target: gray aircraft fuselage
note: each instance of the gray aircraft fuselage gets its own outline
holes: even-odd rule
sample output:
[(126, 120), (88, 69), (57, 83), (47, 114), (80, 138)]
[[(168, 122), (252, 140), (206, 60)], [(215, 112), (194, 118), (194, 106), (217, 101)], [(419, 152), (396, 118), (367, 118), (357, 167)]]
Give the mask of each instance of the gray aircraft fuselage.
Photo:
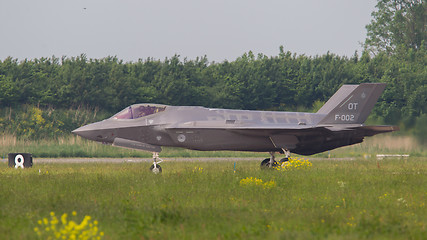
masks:
[(136, 104), (126, 108), (112, 117), (108, 119), (81, 127), (72, 132), (88, 139), (121, 147), (131, 148), (154, 152), (160, 152), (162, 146), (180, 147), (190, 149), (207, 151), (220, 150), (265, 152), (283, 152), (284, 150), (303, 155), (309, 155), (337, 148), (362, 142), (364, 137), (397, 130), (395, 126), (364, 126), (363, 124), (386, 85), (378, 82), (358, 85), (343, 85), (317, 113), (265, 111), (235, 110), (209, 108), (194, 106), (172, 106), (156, 104)]

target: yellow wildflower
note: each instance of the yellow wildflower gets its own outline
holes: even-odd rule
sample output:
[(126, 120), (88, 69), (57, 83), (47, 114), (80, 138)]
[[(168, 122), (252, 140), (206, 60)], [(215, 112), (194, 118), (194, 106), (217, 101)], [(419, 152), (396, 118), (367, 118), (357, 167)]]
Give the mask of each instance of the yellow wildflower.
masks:
[[(54, 212), (50, 212), (50, 221), (46, 218), (36, 221), (40, 225), (45, 225), (41, 230), (37, 227), (33, 229), (39, 238), (44, 239), (101, 239), (104, 233), (99, 231), (98, 225), (99, 223), (97, 220), (91, 221), (92, 217), (87, 214), (79, 225), (74, 221), (67, 221), (67, 213), (62, 214), (60, 220), (55, 216)], [(72, 215), (78, 215), (73, 210)]]
[(244, 179), (241, 179), (240, 184), (242, 186), (261, 186), (265, 189), (266, 188), (270, 188), (275, 186), (277, 184), (273, 181), (266, 182), (264, 183), (262, 179), (259, 179), (251, 177), (248, 177)]
[(61, 217), (61, 221), (63, 225), (66, 225), (67, 223), (67, 213), (64, 213)]
[(292, 157), (288, 159), (288, 161), (283, 162), (282, 165), (280, 165), (274, 168), (280, 171), (288, 171), (294, 169), (306, 169), (311, 167), (312, 165), (312, 163), (307, 160), (306, 160), (303, 158), (299, 159), (295, 157)]

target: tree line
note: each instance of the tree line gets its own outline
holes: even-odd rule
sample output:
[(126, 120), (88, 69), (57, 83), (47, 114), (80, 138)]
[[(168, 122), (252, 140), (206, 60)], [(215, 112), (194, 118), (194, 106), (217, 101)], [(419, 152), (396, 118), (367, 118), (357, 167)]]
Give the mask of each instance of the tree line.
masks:
[(282, 46), (278, 55), (269, 57), (262, 54), (255, 55), (251, 52), (245, 53), (234, 61), (225, 61), (220, 63), (210, 62), (205, 56), (194, 60), (182, 59), (177, 55), (162, 61), (150, 58), (136, 62), (124, 62), (114, 57), (108, 57), (101, 59), (89, 59), (83, 54), (77, 57), (54, 57), (20, 61), (9, 57), (0, 62), (0, 107), (17, 106), (25, 103), (44, 107), (63, 108), (76, 108), (80, 106), (95, 107), (114, 113), (131, 104), (138, 103), (160, 103), (172, 105), (199, 105), (207, 107), (270, 110), (291, 110), (316, 108), (313, 104), (321, 105), (343, 84), (356, 84), (368, 82), (384, 82), (388, 84), (373, 114), (385, 123), (395, 124), (404, 121), (406, 125), (411, 126), (417, 117), (426, 112), (427, 90), (426, 50), (400, 49), (396, 55), (378, 54), (372, 58), (366, 51), (360, 57), (356, 54), (349, 58), (328, 53), (324, 55), (312, 57), (285, 52)]

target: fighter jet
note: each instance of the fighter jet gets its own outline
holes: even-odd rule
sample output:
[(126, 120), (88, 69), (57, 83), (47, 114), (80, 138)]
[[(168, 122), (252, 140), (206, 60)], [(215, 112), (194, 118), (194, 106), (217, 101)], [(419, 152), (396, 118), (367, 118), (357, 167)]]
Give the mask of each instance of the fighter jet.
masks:
[[(261, 168), (269, 168), (288, 160), (291, 152), (302, 155), (310, 155), (345, 146), (361, 143), (365, 137), (398, 130), (397, 126), (365, 126), (364, 123), (385, 87), (385, 83), (363, 83), (359, 85), (343, 85), (316, 113), (238, 110), (209, 108), (198, 106), (172, 106), (157, 104), (135, 104), (128, 107), (108, 119), (77, 128), (73, 133), (87, 139), (116, 146), (153, 152), (153, 164), (149, 169), (156, 173), (163, 171), (159, 164), (163, 160), (158, 157), (162, 146), (175, 147), (205, 151), (225, 150), (238, 151), (269, 152), (270, 156), (261, 162)], [(276, 153), (286, 154), (284, 158), (277, 162), (274, 157)]]

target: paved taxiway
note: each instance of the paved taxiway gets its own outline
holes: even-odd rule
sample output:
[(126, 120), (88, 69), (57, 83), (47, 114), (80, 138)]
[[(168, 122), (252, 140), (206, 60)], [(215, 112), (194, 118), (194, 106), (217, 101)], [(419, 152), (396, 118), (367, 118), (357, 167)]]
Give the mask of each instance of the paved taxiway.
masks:
[[(33, 158), (33, 164), (44, 163), (131, 163), (148, 162), (150, 163), (154, 160), (151, 158)], [(199, 158), (161, 158), (166, 162), (181, 162), (185, 161), (190, 162), (195, 162), (202, 161), (200, 162), (217, 161), (229, 161), (233, 162), (244, 161), (261, 161), (262, 159), (258, 157), (256, 158), (236, 158), (230, 157), (232, 158), (222, 157), (201, 157)], [(355, 158), (305, 158), (311, 161), (323, 160), (346, 161), (351, 160), (355, 160)], [(7, 162), (7, 159), (2, 159), (0, 162)]]

